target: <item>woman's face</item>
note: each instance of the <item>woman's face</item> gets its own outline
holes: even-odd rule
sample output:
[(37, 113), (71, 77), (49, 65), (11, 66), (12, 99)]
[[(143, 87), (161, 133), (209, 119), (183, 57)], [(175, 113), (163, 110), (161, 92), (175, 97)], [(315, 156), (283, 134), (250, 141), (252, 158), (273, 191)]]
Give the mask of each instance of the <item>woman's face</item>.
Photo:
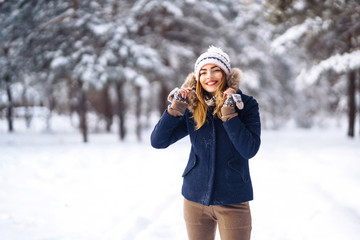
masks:
[(210, 96), (214, 96), (217, 88), (220, 84), (223, 78), (223, 74), (220, 67), (217, 66), (213, 64), (208, 64), (204, 66), (200, 69), (199, 76), (199, 80), (202, 87), (206, 92), (208, 92)]

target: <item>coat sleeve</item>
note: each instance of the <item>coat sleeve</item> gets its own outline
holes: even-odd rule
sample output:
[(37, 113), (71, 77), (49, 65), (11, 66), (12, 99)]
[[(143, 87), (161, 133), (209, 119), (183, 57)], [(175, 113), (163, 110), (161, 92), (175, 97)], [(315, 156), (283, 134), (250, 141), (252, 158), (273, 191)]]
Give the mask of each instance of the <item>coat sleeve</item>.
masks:
[(160, 149), (161, 148), (165, 148), (186, 136), (188, 133), (185, 116), (176, 117), (172, 116), (166, 110), (162, 116), (159, 121), (154, 128), (151, 134), (151, 143), (152, 147)]
[(245, 107), (241, 112), (242, 117), (235, 117), (223, 123), (223, 125), (229, 137), (235, 148), (243, 158), (249, 159), (255, 156), (259, 149), (261, 140), (260, 141), (261, 127), (259, 109), (257, 101), (251, 97), (250, 100), (245, 103)]

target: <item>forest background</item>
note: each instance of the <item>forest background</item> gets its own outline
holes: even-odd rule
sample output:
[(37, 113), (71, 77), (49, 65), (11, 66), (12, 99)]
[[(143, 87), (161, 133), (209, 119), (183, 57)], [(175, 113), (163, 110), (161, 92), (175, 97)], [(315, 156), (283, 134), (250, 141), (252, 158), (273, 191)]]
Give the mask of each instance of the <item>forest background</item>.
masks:
[(16, 131), (16, 121), (25, 121), (28, 128), (32, 129), (32, 119), (40, 115), (44, 121), (44, 130), (49, 131), (55, 128), (52, 124), (53, 115), (67, 116), (75, 131), (80, 130), (84, 142), (89, 141), (88, 132), (118, 132), (120, 140), (124, 140), (132, 130), (141, 141), (144, 131), (153, 128), (151, 119), (159, 118), (167, 105), (166, 97), (173, 88), (180, 86), (187, 74), (192, 71), (195, 59), (211, 45), (219, 46), (230, 55), (232, 67), (240, 67), (244, 73), (244, 80), (241, 88), (246, 93), (255, 97), (259, 101), (263, 128), (278, 129), (290, 124), (303, 128), (310, 128), (314, 126), (326, 126), (330, 120), (347, 125), (347, 135), (353, 138), (356, 134), (356, 116), (360, 111), (360, 2), (356, 0), (256, 0), (221, 0), (217, 1), (173, 0), (89, 0), (85, 1), (73, 0), (52, 1), (48, 0), (20, 0), (14, 1), (0, 0), (0, 119), (6, 119), (8, 132)]

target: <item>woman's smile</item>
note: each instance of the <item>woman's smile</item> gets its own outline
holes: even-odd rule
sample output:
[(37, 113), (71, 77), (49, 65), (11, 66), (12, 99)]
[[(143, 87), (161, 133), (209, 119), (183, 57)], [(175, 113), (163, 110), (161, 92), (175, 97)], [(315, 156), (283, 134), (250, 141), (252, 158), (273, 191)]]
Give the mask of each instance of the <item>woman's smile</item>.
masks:
[(214, 80), (209, 80), (211, 81), (208, 81), (207, 80), (206, 85), (210, 86), (214, 86), (214, 85), (218, 84), (218, 81)]

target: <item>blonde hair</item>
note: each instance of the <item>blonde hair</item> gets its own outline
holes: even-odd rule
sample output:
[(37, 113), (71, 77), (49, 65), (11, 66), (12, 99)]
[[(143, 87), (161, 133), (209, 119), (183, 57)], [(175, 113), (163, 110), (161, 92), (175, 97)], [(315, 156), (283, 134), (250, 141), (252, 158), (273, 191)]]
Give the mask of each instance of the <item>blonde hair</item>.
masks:
[[(206, 93), (204, 89), (203, 89), (201, 85), (200, 80), (197, 80), (196, 87), (196, 94), (199, 101), (194, 111), (193, 116), (196, 125), (195, 128), (197, 130), (201, 128), (204, 124), (206, 120), (206, 115), (208, 111), (208, 106), (205, 101), (205, 97)], [(215, 108), (213, 112), (213, 115), (217, 115), (220, 119), (221, 117), (221, 107), (223, 106), (225, 99), (223, 96), (223, 92), (226, 88), (227, 87), (226, 76), (222, 69), (222, 80), (215, 93), (216, 104)]]

